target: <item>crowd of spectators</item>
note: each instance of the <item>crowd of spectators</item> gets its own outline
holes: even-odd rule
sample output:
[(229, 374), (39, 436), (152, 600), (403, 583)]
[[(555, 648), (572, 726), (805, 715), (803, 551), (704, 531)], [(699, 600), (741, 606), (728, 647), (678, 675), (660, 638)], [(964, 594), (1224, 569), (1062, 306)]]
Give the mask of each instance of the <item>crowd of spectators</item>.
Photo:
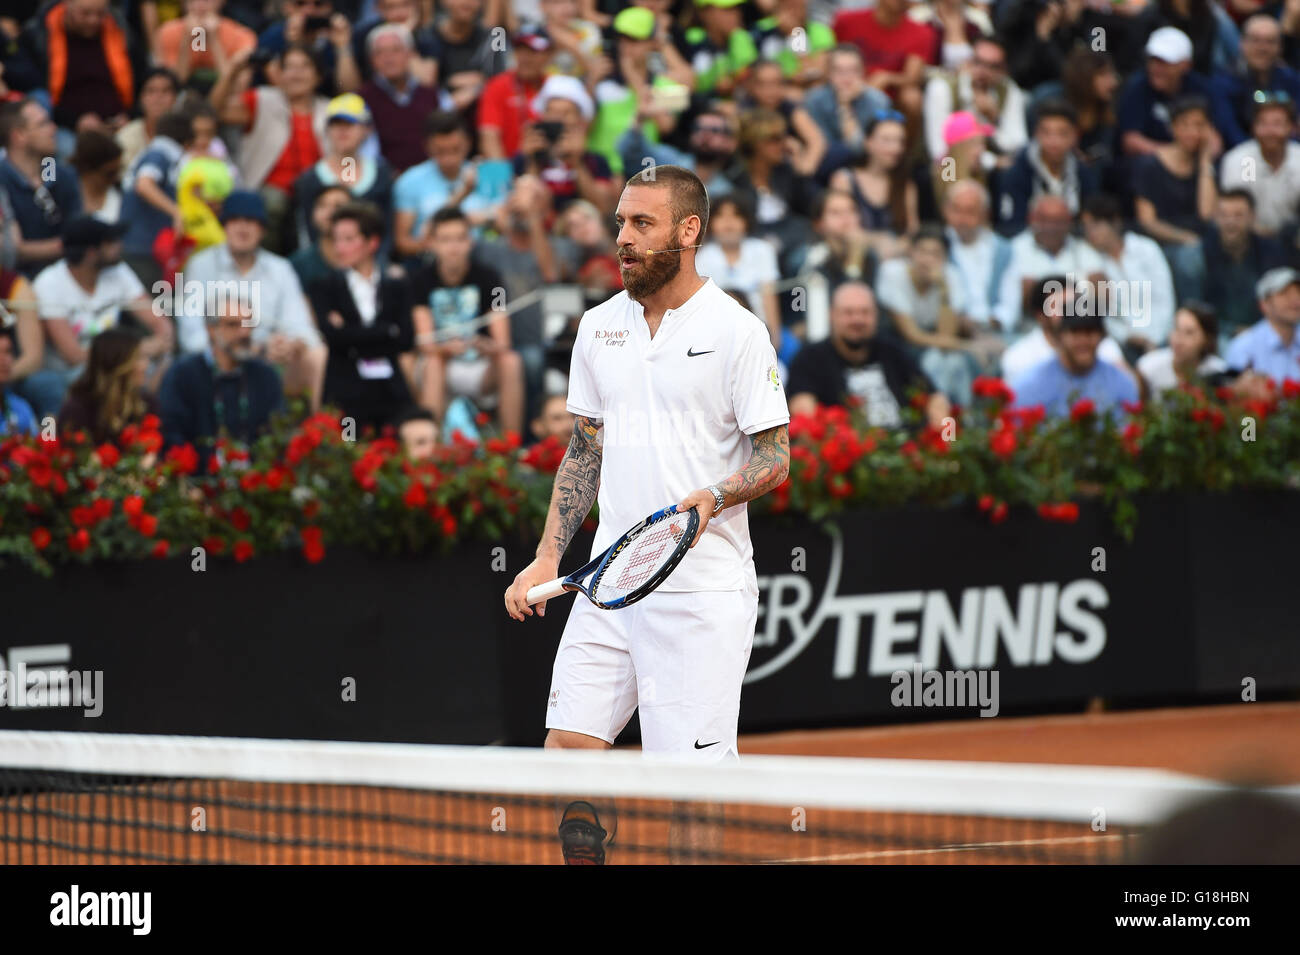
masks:
[(977, 375), (1002, 375), (1024, 401), (1064, 414), (1071, 395), (1090, 397), (1103, 411), (1202, 378), (1254, 393), (1300, 375), (1300, 142), (1300, 0), (932, 0), (359, 0), (11, 0), (0, 18), (0, 431), (32, 431), (49, 417), (103, 434), (157, 410), (168, 442), (254, 436), (291, 397), (339, 408), (362, 428), (392, 426), (421, 449), (488, 418), (531, 439), (567, 431), (562, 393), (577, 318), (621, 288), (612, 219), (624, 179), (663, 162), (691, 167), (708, 186), (713, 211), (696, 266), (764, 321), (782, 363), (792, 411), (852, 402), (873, 426), (901, 427), (911, 391), (922, 389), (931, 422), (970, 402)]

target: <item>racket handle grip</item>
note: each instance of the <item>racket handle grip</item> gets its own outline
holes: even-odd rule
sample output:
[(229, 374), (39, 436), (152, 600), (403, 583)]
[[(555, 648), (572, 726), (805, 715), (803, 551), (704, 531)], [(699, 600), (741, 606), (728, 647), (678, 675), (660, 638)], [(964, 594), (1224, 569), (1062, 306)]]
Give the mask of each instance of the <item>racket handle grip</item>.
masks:
[(538, 585), (530, 589), (526, 595), (526, 603), (530, 606), (563, 594), (565, 591), (563, 578), (557, 578), (546, 583)]

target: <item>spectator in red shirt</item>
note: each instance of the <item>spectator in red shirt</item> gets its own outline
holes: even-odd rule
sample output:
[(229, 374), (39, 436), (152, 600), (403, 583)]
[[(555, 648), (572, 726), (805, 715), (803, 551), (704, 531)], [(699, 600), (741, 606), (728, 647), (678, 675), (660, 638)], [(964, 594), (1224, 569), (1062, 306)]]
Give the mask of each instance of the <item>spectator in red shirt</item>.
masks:
[(537, 118), (531, 103), (542, 87), (553, 52), (553, 45), (543, 27), (536, 25), (523, 25), (513, 38), (517, 68), (497, 75), (486, 84), (479, 103), (477, 120), (480, 150), (486, 159), (510, 159), (519, 152), (525, 124)]
[(908, 0), (878, 0), (874, 8), (842, 12), (835, 17), (833, 28), (838, 41), (852, 43), (862, 49), (869, 84), (886, 92), (909, 117), (909, 129), (915, 129), (920, 118), (927, 65), (937, 66), (941, 35), (930, 25), (916, 22), (907, 16)]

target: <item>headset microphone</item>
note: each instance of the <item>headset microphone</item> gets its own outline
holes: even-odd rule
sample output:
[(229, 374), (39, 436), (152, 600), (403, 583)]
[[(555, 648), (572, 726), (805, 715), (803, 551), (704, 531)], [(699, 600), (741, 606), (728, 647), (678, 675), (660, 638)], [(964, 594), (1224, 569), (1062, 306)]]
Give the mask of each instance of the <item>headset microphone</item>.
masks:
[(675, 251), (682, 251), (695, 248), (701, 248), (700, 244), (690, 246), (672, 249), (656, 250), (647, 250), (645, 254), (647, 255), (660, 254)]

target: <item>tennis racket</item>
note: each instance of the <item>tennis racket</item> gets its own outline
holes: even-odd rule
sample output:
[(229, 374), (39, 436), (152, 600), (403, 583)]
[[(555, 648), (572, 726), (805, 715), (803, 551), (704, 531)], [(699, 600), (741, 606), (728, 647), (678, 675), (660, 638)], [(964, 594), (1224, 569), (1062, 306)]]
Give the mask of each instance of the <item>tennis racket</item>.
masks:
[(601, 609), (619, 609), (635, 603), (660, 586), (683, 559), (698, 531), (700, 517), (694, 507), (682, 513), (673, 505), (654, 513), (628, 531), (608, 549), (574, 573), (531, 588), (526, 595), (527, 604), (532, 605), (568, 592), (580, 592)]

